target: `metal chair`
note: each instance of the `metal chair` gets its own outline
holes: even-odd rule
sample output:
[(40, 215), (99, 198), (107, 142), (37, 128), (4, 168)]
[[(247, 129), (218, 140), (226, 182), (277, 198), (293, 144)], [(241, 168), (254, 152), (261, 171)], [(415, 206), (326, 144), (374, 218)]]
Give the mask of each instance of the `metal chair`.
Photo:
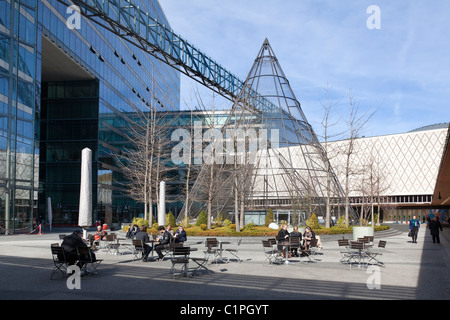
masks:
[[(240, 247), (241, 241), (241, 239), (239, 239), (235, 248), (227, 248), (223, 251), (228, 252), (232, 255), (237, 258), (237, 259), (240, 264), (242, 261), (238, 255)], [(229, 262), (230, 258), (227, 258), (227, 263)]]
[(355, 261), (357, 258), (358, 265), (359, 267), (363, 263), (365, 258), (367, 258), (366, 250), (365, 252), (364, 249), (364, 244), (363, 242), (355, 241), (350, 241), (350, 245), (349, 250), (350, 251), (349, 258), (346, 263), (351, 265), (351, 260)]
[(298, 255), (299, 248), (301, 252), (301, 240), (300, 236), (291, 236), (290, 235), (289, 240), (291, 251), (292, 253)]
[(311, 239), (310, 242), (309, 247), (309, 251), (311, 255), (315, 255), (317, 254), (319, 250), (318, 243), (318, 239)]
[[(172, 253), (173, 257), (171, 260), (172, 264), (171, 270), (170, 268), (170, 273), (172, 273), (172, 276), (173, 280), (176, 274), (183, 276), (188, 276), (188, 270), (189, 270), (188, 266), (190, 258), (189, 259), (190, 251), (190, 247), (179, 246), (175, 246), (174, 245)], [(177, 265), (181, 265), (181, 267), (178, 273), (176, 271), (176, 267)]]
[(342, 238), (344, 239), (338, 239), (338, 245), (340, 249), (341, 258), (340, 261), (342, 263), (345, 261), (347, 261), (350, 255), (349, 246), (349, 241), (350, 240)]
[(115, 234), (109, 234), (107, 235), (106, 236), (106, 248), (108, 253), (117, 254), (119, 254), (119, 249), (120, 245), (117, 241), (116, 236)]
[[(79, 263), (83, 265), (82, 269), (91, 276), (92, 274), (94, 275), (98, 275), (98, 273), (97, 269), (100, 264), (103, 260), (94, 258), (90, 248), (86, 247), (77, 247), (77, 251), (79, 259)], [(87, 266), (91, 264), (92, 270), (88, 272)]]
[(379, 257), (381, 257), (382, 256), (386, 246), (386, 241), (382, 240), (380, 240), (376, 249), (370, 249), (366, 251), (366, 253), (369, 259), (368, 263), (373, 260), (374, 260), (379, 264), (383, 266), (384, 266), (384, 262), (381, 261)]
[(165, 248), (164, 253), (164, 257), (166, 257), (173, 256), (174, 248), (177, 247), (183, 247), (183, 243), (181, 242), (177, 243), (173, 242), (170, 242)]
[(132, 261), (139, 260), (143, 261), (145, 258), (145, 250), (144, 245), (142, 240), (137, 240), (133, 239), (132, 241), (133, 247), (133, 253), (134, 256)]
[(64, 280), (64, 277), (67, 273), (68, 262), (66, 260), (64, 250), (59, 244), (55, 243), (56, 244), (51, 244), (51, 250), (54, 266), (54, 267), (51, 274), (50, 279), (53, 279), (53, 275), (58, 271), (62, 273), (62, 277)]
[(269, 264), (271, 264), (276, 263), (274, 264), (284, 263), (284, 261), (281, 254), (276, 247), (276, 240), (275, 242), (268, 240), (262, 240), (263, 247), (266, 258), (269, 262)]
[(204, 251), (206, 260), (209, 260), (212, 255), (213, 257), (213, 261), (210, 263), (213, 263), (219, 254), (219, 243), (217, 239), (218, 238), (206, 238), (206, 240), (205, 244), (206, 250)]

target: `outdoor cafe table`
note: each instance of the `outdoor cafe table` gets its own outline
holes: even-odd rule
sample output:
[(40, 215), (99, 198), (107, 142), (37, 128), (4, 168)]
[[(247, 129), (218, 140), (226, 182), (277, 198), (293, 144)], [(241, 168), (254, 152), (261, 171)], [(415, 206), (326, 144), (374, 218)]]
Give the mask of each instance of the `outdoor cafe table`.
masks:
[(298, 244), (287, 242), (289, 241), (282, 241), (284, 242), (279, 242), (279, 245), (281, 245), (285, 247), (285, 264), (289, 264), (292, 262), (289, 262), (289, 250), (291, 247), (295, 247), (299, 245)]
[(231, 244), (229, 243), (231, 242), (218, 239), (219, 246), (218, 251), (219, 249), (219, 258), (214, 260), (215, 263), (223, 263), (225, 262), (222, 255), (223, 251), (223, 244)]

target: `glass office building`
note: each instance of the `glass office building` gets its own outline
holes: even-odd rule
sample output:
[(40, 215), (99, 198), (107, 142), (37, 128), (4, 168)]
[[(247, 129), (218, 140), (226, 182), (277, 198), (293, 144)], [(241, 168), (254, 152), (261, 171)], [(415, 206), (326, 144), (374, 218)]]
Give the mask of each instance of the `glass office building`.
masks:
[[(77, 225), (82, 148), (89, 147), (92, 151), (94, 220), (111, 221), (121, 220), (132, 217), (138, 209), (137, 204), (125, 195), (120, 183), (120, 172), (114, 162), (113, 154), (129, 143), (123, 132), (128, 114), (141, 110), (146, 111), (151, 104), (162, 110), (179, 110), (180, 98), (180, 76), (179, 72), (94, 23), (79, 16), (77, 12), (54, 0), (0, 0), (0, 221), (2, 234), (31, 230), (36, 221), (45, 221), (47, 216), (47, 204), (51, 203), (53, 219), (53, 225)], [(140, 1), (139, 6), (168, 27), (168, 22), (157, 0)]]

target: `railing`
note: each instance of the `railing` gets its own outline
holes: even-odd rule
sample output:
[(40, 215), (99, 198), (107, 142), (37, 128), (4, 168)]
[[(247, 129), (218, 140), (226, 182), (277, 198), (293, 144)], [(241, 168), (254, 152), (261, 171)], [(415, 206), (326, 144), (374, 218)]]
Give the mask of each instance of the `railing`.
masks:
[(104, 27), (118, 36), (137, 46), (144, 51), (163, 61), (184, 74), (208, 87), (223, 96), (233, 101), (240, 100), (239, 102), (246, 107), (266, 113), (280, 112), (279, 108), (250, 88), (246, 88), (243, 82), (216, 62), (207, 56), (194, 46), (134, 4), (132, 0), (57, 0), (68, 6), (75, 5), (80, 8), (80, 14), (87, 18)]

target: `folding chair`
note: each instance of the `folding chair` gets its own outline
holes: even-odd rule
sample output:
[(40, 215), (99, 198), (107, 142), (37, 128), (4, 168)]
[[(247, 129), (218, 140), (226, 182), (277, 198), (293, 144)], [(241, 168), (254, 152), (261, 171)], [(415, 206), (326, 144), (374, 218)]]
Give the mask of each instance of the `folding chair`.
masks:
[(299, 236), (290, 236), (289, 239), (290, 246), (291, 250), (291, 252), (293, 252), (295, 251), (298, 256), (299, 249), (301, 252), (301, 241)]
[(350, 268), (351, 266), (351, 261), (357, 259), (358, 265), (359, 267), (363, 263), (365, 258), (367, 258), (367, 254), (364, 250), (364, 244), (363, 242), (355, 241), (350, 241), (350, 245), (349, 250), (350, 251), (348, 261), (347, 259), (347, 264), (350, 264)]
[(52, 271), (50, 279), (54, 279), (53, 278), (54, 273), (58, 271), (61, 272), (63, 280), (66, 274), (68, 265), (68, 263), (66, 260), (64, 250), (59, 244), (55, 243), (56, 244), (51, 244), (51, 249), (54, 266), (53, 270)]
[(276, 263), (276, 264), (280, 263), (284, 263), (284, 261), (280, 253), (276, 247), (276, 240), (275, 243), (269, 239), (270, 240), (262, 240), (263, 245), (264, 253), (266, 257), (266, 260), (268, 260), (270, 265), (271, 264)]
[[(83, 264), (83, 265), (82, 269), (91, 276), (92, 274), (97, 275), (98, 275), (98, 273), (97, 269), (100, 264), (103, 260), (101, 259), (94, 259), (91, 253), (91, 251), (89, 247), (77, 247), (77, 251), (79, 259), (79, 263)], [(92, 267), (92, 271), (88, 271), (87, 266), (90, 264)]]
[(173, 256), (174, 248), (177, 247), (183, 247), (183, 243), (181, 242), (177, 243), (173, 242), (170, 242), (165, 249), (164, 253), (164, 257)]
[(374, 236), (364, 236), (365, 242), (368, 246), (373, 246)]
[[(236, 248), (227, 248), (223, 251), (228, 252), (232, 255), (237, 258), (238, 262), (241, 263), (241, 259), (240, 258), (237, 254), (238, 254), (241, 242), (241, 239), (239, 239), (237, 243), (237, 244)], [(227, 258), (227, 263), (229, 262), (230, 258)]]
[[(144, 245), (142, 240), (132, 240), (133, 248), (133, 253), (134, 256), (132, 261), (139, 260), (143, 261), (145, 258), (145, 250)], [(140, 254), (140, 258), (139, 256)]]
[(210, 272), (212, 271), (206, 267), (206, 265), (208, 261), (208, 259), (204, 258), (194, 257), (190, 257), (190, 260), (196, 263), (196, 267), (193, 268), (193, 276), (196, 276), (198, 271), (203, 270), (205, 270), (209, 275), (209, 271)]
[(350, 255), (349, 247), (349, 243), (348, 239), (338, 239), (338, 245), (340, 249), (341, 259), (340, 258), (340, 263), (342, 263), (345, 261), (347, 261)]
[(119, 254), (119, 250), (120, 244), (117, 242), (115, 234), (109, 234), (107, 235), (106, 236), (106, 248), (109, 254), (110, 253), (115, 254)]
[(317, 254), (319, 250), (318, 243), (318, 239), (311, 239), (309, 246), (309, 251), (311, 255), (315, 255)]
[[(183, 276), (188, 276), (188, 266), (190, 258), (189, 259), (190, 251), (190, 247), (179, 246), (175, 246), (174, 245), (172, 253), (173, 257), (171, 260), (172, 264), (171, 270), (170, 268), (170, 273), (172, 273), (173, 280), (176, 274)], [(176, 271), (176, 266), (178, 265), (182, 265), (178, 273)]]
[(206, 244), (205, 242), (206, 251), (204, 251), (206, 260), (209, 260), (210, 257), (213, 256), (213, 261), (210, 263), (213, 263), (218, 255), (219, 255), (219, 248), (218, 250), (219, 243), (217, 239), (215, 238), (206, 238)]
[(376, 264), (382, 264), (380, 265), (384, 266), (384, 262), (380, 261), (380, 258), (382, 255), (386, 245), (386, 241), (382, 240), (380, 240), (376, 249), (371, 249), (366, 251), (366, 253), (369, 259), (368, 263), (373, 260), (374, 260), (378, 263)]

